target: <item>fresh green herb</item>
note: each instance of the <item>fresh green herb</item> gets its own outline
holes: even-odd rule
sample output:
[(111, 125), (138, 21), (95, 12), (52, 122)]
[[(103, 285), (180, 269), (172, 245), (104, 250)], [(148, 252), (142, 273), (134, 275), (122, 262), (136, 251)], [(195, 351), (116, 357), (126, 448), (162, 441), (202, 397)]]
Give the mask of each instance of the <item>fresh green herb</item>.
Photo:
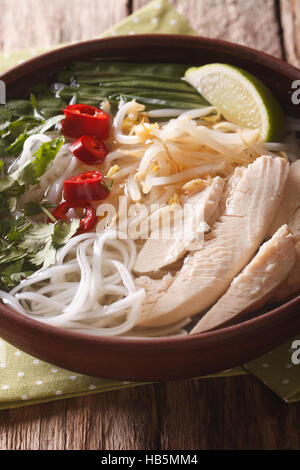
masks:
[(32, 269), (30, 264), (26, 263), (25, 259), (21, 259), (11, 263), (1, 270), (0, 277), (0, 286), (5, 288), (5, 290), (9, 290), (13, 288), (18, 284), (24, 279), (33, 274), (34, 270)]
[(9, 290), (19, 283), (23, 278), (32, 273), (35, 268), (31, 264), (27, 259), (27, 254), (19, 245), (21, 239), (25, 231), (31, 226), (31, 222), (27, 220), (24, 216), (15, 216), (11, 215), (6, 219), (0, 221), (0, 231), (1, 235), (0, 242), (0, 267), (0, 288), (3, 290)]
[(38, 215), (44, 212), (45, 214), (45, 210), (51, 209), (56, 207), (58, 205), (54, 204), (51, 204), (49, 201), (45, 200), (41, 202), (41, 203), (37, 201), (30, 201), (24, 204), (23, 209), (25, 215), (29, 217)]
[(54, 224), (53, 241), (53, 242), (56, 247), (60, 247), (66, 244), (77, 232), (80, 226), (80, 221), (81, 220), (77, 219), (69, 223), (65, 223), (64, 221), (59, 220)]
[(7, 264), (26, 257), (26, 253), (22, 248), (18, 247), (13, 243), (7, 242), (6, 241), (1, 239), (0, 242), (1, 253), (0, 256), (0, 265)]
[(2, 226), (2, 230), (10, 230), (6, 234), (0, 238), (0, 264), (1, 268), (0, 281), (0, 289), (9, 290), (21, 280), (32, 274), (37, 268), (48, 267), (55, 263), (57, 250), (65, 244), (70, 238), (76, 234), (80, 225), (80, 220), (75, 220), (68, 224), (63, 221), (58, 221), (54, 223), (33, 223), (24, 217), (15, 220), (11, 219), (11, 225), (7, 220), (6, 227)]
[(16, 242), (20, 240), (22, 236), (22, 235), (32, 224), (32, 222), (27, 221), (20, 227), (12, 227), (6, 236), (7, 239), (11, 242)]
[(14, 233), (22, 231), (25, 225), (26, 226), (28, 222), (28, 221), (27, 217), (20, 213), (15, 213), (13, 214), (9, 213), (8, 217), (4, 218), (0, 218), (0, 239), (3, 238), (8, 239), (6, 240), (14, 241)]
[(11, 121), (20, 117), (26, 116), (33, 115), (33, 112), (31, 104), (29, 100), (10, 100), (7, 104), (0, 107), (0, 122), (4, 121), (2, 120), (7, 120)]
[(68, 224), (62, 221), (58, 221), (54, 224), (34, 224), (26, 231), (20, 244), (20, 248), (26, 252), (30, 262), (36, 266), (48, 267), (55, 263), (57, 249), (64, 245), (78, 230), (80, 223), (78, 219)]

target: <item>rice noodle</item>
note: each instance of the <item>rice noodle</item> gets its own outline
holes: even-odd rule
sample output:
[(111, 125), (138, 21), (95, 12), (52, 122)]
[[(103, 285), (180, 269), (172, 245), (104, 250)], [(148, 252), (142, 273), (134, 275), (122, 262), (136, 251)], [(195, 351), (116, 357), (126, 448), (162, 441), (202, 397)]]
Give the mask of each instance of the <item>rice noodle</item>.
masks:
[[(41, 321), (56, 326), (68, 327), (68, 323), (76, 326), (77, 331), (84, 327), (80, 321), (88, 319), (92, 321), (90, 327), (103, 317), (111, 318), (111, 322), (102, 330), (97, 327), (97, 332), (106, 335), (121, 335), (134, 328), (141, 310), (141, 304), (145, 297), (145, 290), (136, 287), (130, 272), (135, 261), (136, 253), (134, 241), (120, 240), (116, 237), (120, 235), (113, 231), (109, 230), (101, 234), (85, 234), (75, 237), (66, 244), (57, 256), (57, 265), (39, 271), (23, 282), (9, 294), (0, 291), (0, 298), (23, 314), (34, 314)], [(112, 292), (117, 299), (108, 306), (105, 302), (105, 295)], [(118, 281), (111, 287), (110, 283), (112, 274), (118, 272)], [(67, 281), (68, 275), (77, 273), (77, 279)], [(120, 325), (114, 326), (116, 316), (122, 319)], [(49, 298), (48, 293), (59, 293), (59, 299), (53, 295)], [(60, 277), (55, 276), (57, 270)], [(49, 284), (43, 285), (47, 279)], [(36, 291), (32, 290), (36, 285)]]

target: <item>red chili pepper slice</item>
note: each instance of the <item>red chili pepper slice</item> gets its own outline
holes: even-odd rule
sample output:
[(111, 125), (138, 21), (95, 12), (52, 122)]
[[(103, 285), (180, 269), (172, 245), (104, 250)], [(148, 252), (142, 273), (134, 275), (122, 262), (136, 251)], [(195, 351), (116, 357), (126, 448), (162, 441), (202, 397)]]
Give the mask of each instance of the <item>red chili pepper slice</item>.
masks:
[(90, 231), (95, 227), (97, 221), (96, 212), (93, 206), (88, 202), (80, 202), (76, 203), (62, 202), (52, 213), (53, 217), (58, 220), (62, 220), (66, 222), (70, 222), (70, 217), (68, 217), (68, 212), (72, 209), (83, 209), (83, 215), (80, 221), (80, 225), (79, 229), (76, 234), (76, 235)]
[(83, 173), (70, 178), (64, 181), (64, 197), (68, 202), (91, 201), (97, 201), (105, 199), (109, 196), (110, 190), (104, 182), (102, 173), (99, 171), (92, 171)]
[(109, 137), (110, 125), (110, 116), (101, 109), (88, 105), (82, 104), (68, 105), (64, 110), (64, 113), (66, 117), (62, 122), (62, 131), (65, 136), (78, 138), (84, 135), (88, 135), (98, 137), (105, 141)]
[(81, 161), (86, 164), (95, 165), (103, 162), (109, 151), (107, 147), (104, 142), (97, 138), (89, 135), (84, 135), (75, 141), (69, 146), (73, 154)]

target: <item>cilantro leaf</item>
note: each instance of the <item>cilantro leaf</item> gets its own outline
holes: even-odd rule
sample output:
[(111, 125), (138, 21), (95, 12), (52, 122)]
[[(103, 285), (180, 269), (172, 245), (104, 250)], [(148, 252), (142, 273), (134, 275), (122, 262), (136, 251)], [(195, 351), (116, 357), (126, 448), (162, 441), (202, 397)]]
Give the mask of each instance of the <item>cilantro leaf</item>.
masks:
[(53, 241), (56, 246), (60, 247), (64, 245), (75, 235), (78, 230), (80, 226), (80, 220), (74, 220), (69, 223), (66, 223), (60, 220), (58, 220), (54, 225)]
[(26, 217), (25, 217), (21, 214), (9, 214), (9, 216), (5, 218), (0, 218), (0, 237), (1, 237), (10, 241), (13, 241), (18, 238), (13, 236), (13, 233), (18, 232), (23, 232), (26, 226), (30, 223)]
[(52, 238), (54, 230), (53, 224), (47, 224), (44, 223), (40, 224), (33, 224), (26, 232), (20, 245), (21, 248), (26, 251), (29, 256), (30, 261), (35, 265), (38, 266), (48, 267), (55, 262), (56, 250), (53, 244)]
[(20, 185), (19, 182), (15, 180), (8, 176), (1, 179), (0, 180), (0, 193), (4, 193), (2, 194), (6, 196), (6, 201), (10, 196), (15, 197), (13, 196), (18, 196), (24, 193), (25, 187)]
[(0, 194), (0, 225), (4, 222), (7, 217), (9, 217), (10, 211), (8, 204), (7, 198), (4, 197), (3, 194)]
[(2, 289), (9, 290), (16, 286), (20, 282), (24, 279), (30, 276), (34, 271), (25, 265), (24, 260), (17, 260), (2, 269), (0, 275), (0, 285)]
[(8, 291), (24, 279), (31, 275), (37, 268), (48, 267), (56, 262), (56, 256), (57, 250), (67, 242), (77, 232), (81, 222), (77, 219), (69, 224), (62, 221), (58, 221), (54, 224), (34, 224), (24, 217), (20, 217), (16, 220), (12, 220), (10, 225), (8, 220), (2, 230), (8, 232), (0, 238), (0, 288)]
[(6, 264), (18, 260), (22, 259), (26, 257), (26, 252), (21, 248), (16, 246), (12, 243), (6, 242), (2, 239), (0, 241), (1, 254), (0, 255), (0, 265)]
[(38, 215), (44, 212), (44, 209), (49, 209), (57, 207), (57, 204), (51, 204), (49, 201), (45, 200), (41, 202), (41, 203), (37, 201), (30, 201), (24, 204), (23, 208), (25, 216), (33, 216)]
[(32, 224), (24, 234), (23, 239), (19, 246), (22, 249), (27, 252), (30, 262), (36, 266), (42, 266), (45, 268), (50, 266), (56, 262), (56, 253), (57, 249), (64, 245), (78, 230), (80, 223), (79, 219), (68, 224), (62, 221), (58, 221), (53, 224), (47, 224), (43, 223), (39, 224)]

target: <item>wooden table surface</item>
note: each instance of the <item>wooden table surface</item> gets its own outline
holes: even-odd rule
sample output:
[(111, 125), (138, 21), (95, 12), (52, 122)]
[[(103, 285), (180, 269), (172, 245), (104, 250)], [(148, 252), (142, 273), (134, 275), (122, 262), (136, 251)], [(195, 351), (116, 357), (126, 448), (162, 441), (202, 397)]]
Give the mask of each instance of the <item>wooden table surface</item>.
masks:
[[(287, 405), (251, 375), (223, 379), (191, 380), (145, 386), (17, 409), (0, 412), (0, 449), (62, 450), (83, 449), (103, 450), (140, 449), (152, 450), (237, 449), (300, 449), (300, 403)], [(263, 50), (300, 67), (300, 0), (169, 0), (201, 35), (221, 38)], [(0, 48), (4, 51), (32, 47), (45, 46), (56, 43), (83, 40), (96, 37), (108, 28), (148, 2), (148, 0), (43, 0), (0, 0)]]

